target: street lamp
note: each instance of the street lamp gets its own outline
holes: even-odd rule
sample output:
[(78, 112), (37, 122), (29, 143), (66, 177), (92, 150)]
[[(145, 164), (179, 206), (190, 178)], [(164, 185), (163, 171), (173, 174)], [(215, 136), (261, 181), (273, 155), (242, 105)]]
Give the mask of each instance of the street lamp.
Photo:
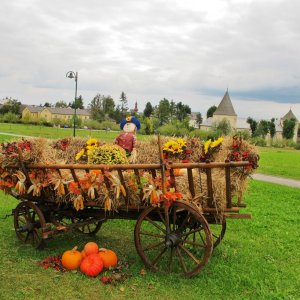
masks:
[(77, 84), (78, 76), (78, 72), (69, 71), (68, 73), (67, 71), (66, 77), (72, 79), (74, 78), (75, 80), (75, 93), (74, 110), (74, 116), (73, 133), (74, 138), (75, 136), (75, 132), (76, 128), (75, 130), (76, 124), (76, 108), (77, 92)]

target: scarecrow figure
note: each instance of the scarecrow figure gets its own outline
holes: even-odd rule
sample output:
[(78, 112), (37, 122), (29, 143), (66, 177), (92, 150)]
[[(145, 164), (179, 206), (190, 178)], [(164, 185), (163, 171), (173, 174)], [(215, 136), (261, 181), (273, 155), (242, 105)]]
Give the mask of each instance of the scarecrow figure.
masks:
[(120, 124), (120, 127), (122, 131), (118, 137), (116, 138), (115, 143), (116, 144), (122, 147), (122, 148), (126, 150), (127, 156), (130, 156), (129, 161), (133, 164), (136, 160), (136, 131), (140, 129), (140, 123), (138, 119), (134, 117), (130, 116), (129, 116), (125, 118), (127, 119), (123, 119)]

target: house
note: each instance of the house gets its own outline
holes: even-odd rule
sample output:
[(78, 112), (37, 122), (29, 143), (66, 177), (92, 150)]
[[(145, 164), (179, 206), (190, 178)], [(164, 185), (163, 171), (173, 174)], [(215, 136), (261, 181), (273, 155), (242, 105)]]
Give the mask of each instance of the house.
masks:
[(219, 123), (225, 119), (226, 120), (230, 123), (231, 128), (235, 131), (242, 131), (246, 130), (250, 132), (250, 126), (247, 122), (247, 118), (239, 118), (236, 113), (233, 106), (227, 89), (220, 103), (217, 108), (212, 117), (207, 118), (201, 125), (200, 128), (205, 131), (209, 131), (214, 124), (218, 124)]
[[(38, 106), (27, 106), (23, 109), (22, 114), (22, 120), (29, 119), (34, 121), (45, 120), (48, 122), (56, 122), (54, 121), (59, 120), (62, 122), (67, 122), (73, 118), (74, 114), (74, 109), (68, 107), (68, 108), (43, 107)], [(76, 116), (83, 121), (90, 119), (90, 110), (84, 109), (77, 109), (76, 112)]]

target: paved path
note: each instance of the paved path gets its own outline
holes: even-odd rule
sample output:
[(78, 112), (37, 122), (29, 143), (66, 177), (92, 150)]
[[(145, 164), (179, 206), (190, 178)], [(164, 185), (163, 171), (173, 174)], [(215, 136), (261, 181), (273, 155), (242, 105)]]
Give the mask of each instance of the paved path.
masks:
[(1, 135), (6, 135), (20, 137), (28, 137), (29, 138), (33, 136), (19, 135), (21, 134), (14, 134), (10, 133), (0, 132)]
[(263, 181), (270, 182), (287, 186), (300, 188), (300, 180), (297, 180), (285, 178), (268, 175), (262, 174), (255, 173), (257, 174), (252, 175), (253, 179)]

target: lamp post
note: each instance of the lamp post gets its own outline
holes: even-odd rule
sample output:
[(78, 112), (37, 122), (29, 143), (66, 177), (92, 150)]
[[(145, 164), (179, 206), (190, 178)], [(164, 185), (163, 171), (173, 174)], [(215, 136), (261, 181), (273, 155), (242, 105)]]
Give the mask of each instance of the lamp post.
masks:
[(77, 92), (77, 84), (78, 76), (78, 72), (69, 71), (68, 73), (67, 71), (66, 77), (72, 79), (74, 78), (75, 80), (75, 93), (74, 110), (74, 116), (73, 131), (73, 135), (75, 138), (76, 132), (75, 134), (76, 130), (76, 108)]

